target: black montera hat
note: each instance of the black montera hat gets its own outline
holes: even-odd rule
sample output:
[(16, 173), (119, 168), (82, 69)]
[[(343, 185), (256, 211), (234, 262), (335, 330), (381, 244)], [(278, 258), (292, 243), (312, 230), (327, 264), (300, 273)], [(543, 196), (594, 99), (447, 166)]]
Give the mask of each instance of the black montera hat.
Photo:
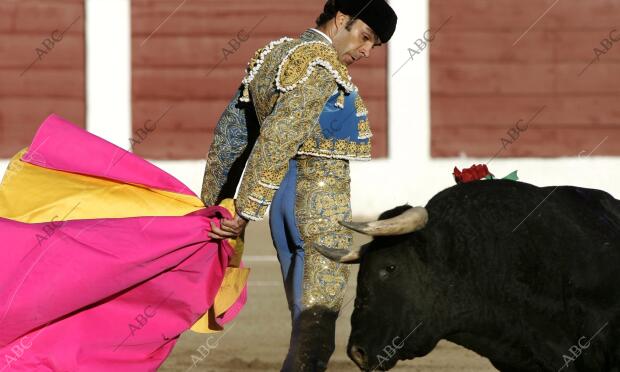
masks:
[(354, 18), (359, 19), (366, 23), (379, 37), (382, 43), (387, 43), (394, 33), (397, 22), (397, 16), (395, 12), (385, 0), (335, 0), (337, 10)]

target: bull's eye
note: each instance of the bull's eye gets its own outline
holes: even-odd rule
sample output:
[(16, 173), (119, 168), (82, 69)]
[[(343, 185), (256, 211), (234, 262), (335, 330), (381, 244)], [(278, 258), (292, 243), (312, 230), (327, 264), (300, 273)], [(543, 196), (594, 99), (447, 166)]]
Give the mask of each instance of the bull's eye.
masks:
[(379, 276), (381, 280), (385, 280), (388, 279), (391, 274), (392, 273), (396, 270), (396, 266), (394, 265), (389, 265), (379, 271)]

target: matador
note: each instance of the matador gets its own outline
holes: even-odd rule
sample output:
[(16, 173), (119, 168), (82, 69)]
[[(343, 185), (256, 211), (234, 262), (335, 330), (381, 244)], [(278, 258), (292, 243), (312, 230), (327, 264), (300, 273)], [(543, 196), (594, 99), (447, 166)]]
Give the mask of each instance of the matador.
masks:
[[(241, 85), (219, 120), (208, 155), (201, 196), (206, 205), (214, 205), (226, 198), (234, 197), (240, 227), (248, 220), (262, 220), (268, 211), (271, 234), (280, 264), (292, 322), (292, 328), (289, 351), (282, 367), (283, 371), (324, 371), (335, 346), (335, 324), (343, 299), (349, 273), (349, 266), (331, 261), (313, 247), (321, 245), (339, 249), (351, 249), (352, 233), (338, 222), (351, 219), (349, 161), (370, 159), (372, 134), (368, 119), (368, 111), (348, 72), (348, 66), (360, 59), (369, 57), (373, 48), (386, 43), (395, 31), (397, 16), (385, 0), (328, 0), (314, 28), (307, 29), (298, 39), (285, 37), (271, 42), (257, 51), (249, 63)], [(227, 229), (222, 222), (222, 234), (238, 231), (231, 227)]]

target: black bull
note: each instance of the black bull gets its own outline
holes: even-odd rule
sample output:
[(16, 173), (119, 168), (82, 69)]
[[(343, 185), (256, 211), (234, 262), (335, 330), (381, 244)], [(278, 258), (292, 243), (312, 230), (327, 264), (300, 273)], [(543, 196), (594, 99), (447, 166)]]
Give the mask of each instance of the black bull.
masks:
[[(399, 360), (426, 356), (442, 338), (459, 344), (486, 357), (501, 371), (620, 371), (620, 232), (620, 202), (604, 191), (567, 186), (543, 188), (520, 182), (497, 180), (476, 182), (454, 186), (439, 193), (426, 206), (428, 223), (402, 235), (377, 236), (360, 250), (353, 262), (360, 263), (356, 296), (348, 354), (362, 370), (388, 370)], [(403, 206), (381, 214), (381, 220), (390, 221), (411, 207)], [(325, 255), (344, 262), (344, 252), (318, 247)]]

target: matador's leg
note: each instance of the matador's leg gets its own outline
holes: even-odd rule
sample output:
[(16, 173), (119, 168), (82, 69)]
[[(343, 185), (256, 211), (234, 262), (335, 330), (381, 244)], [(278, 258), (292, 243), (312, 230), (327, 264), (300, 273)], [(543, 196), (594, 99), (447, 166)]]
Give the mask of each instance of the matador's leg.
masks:
[(301, 297), (303, 274), (304, 259), (303, 242), (300, 234), (297, 228), (295, 218), (295, 195), (297, 175), (297, 166), (295, 161), (291, 160), (289, 166), (289, 170), (287, 174), (276, 193), (270, 208), (270, 228), (273, 242), (276, 250), (282, 273), (288, 305), (292, 319), (299, 315), (301, 308)]
[(293, 363), (299, 347), (299, 330), (298, 326), (302, 308), (302, 284), (304, 275), (304, 257), (303, 242), (298, 228), (295, 214), (297, 175), (297, 164), (295, 160), (290, 160), (289, 171), (277, 191), (271, 205), (270, 214), (270, 225), (273, 242), (276, 249), (282, 272), (286, 295), (293, 325), (290, 340), (290, 348), (282, 370), (289, 371), (295, 371), (299, 370)]
[(312, 157), (297, 160), (297, 172), (295, 213), (298, 230), (303, 240), (304, 260), (300, 303), (301, 313), (293, 318), (293, 334), (288, 355), (283, 367), (283, 371), (324, 371), (335, 346), (335, 324), (344, 296), (349, 274), (349, 266), (333, 262), (322, 255), (311, 247), (311, 242), (339, 249), (351, 249), (352, 233), (337, 222), (351, 219), (349, 166), (347, 161)]

